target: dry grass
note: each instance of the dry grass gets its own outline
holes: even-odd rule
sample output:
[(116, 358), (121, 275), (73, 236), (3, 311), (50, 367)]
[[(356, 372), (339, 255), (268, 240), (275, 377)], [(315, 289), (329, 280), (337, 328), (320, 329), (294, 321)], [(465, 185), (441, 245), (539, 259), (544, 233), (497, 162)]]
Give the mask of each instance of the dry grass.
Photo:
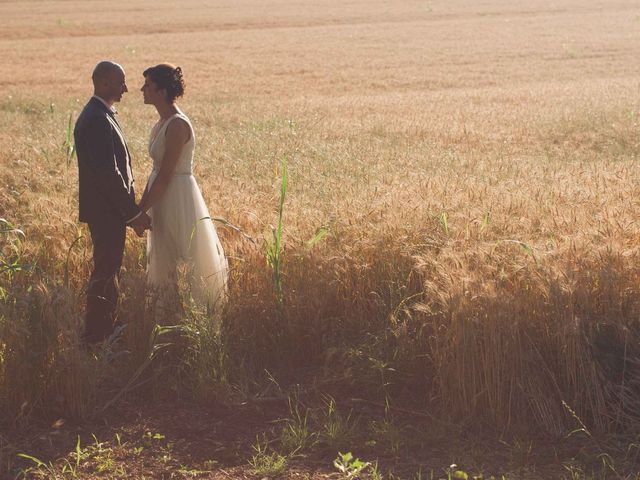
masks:
[[(216, 340), (195, 340), (196, 349), (184, 348), (199, 373), (190, 385), (197, 391), (216, 379), (248, 385), (265, 367), (290, 381), (301, 362), (334, 391), (365, 388), (370, 394), (412, 399), (452, 420), (529, 427), (560, 435), (574, 429), (578, 418), (595, 431), (638, 429), (640, 280), (639, 253), (640, 144), (638, 75), (640, 8), (633, 2), (567, 1), (555, 6), (493, 0), (488, 2), (335, 2), (327, 4), (262, 3), (142, 2), (115, 2), (103, 16), (94, 2), (3, 2), (0, 120), (0, 215), (25, 230), (26, 240), (19, 243), (19, 259), (39, 267), (30, 273), (2, 274), (0, 286), (8, 292), (0, 311), (0, 382), (9, 411), (48, 411), (51, 398), (61, 399), (59, 411), (81, 415), (94, 406), (91, 376), (72, 344), (81, 312), (81, 292), (89, 272), (89, 244), (78, 237), (75, 164), (67, 165), (62, 145), (69, 113), (76, 115), (90, 94), (89, 74), (97, 59), (111, 58), (125, 65), (131, 90), (118, 109), (133, 152), (139, 189), (151, 167), (145, 144), (155, 113), (143, 105), (138, 90), (144, 67), (166, 60), (182, 65), (189, 87), (182, 105), (195, 124), (198, 139), (196, 175), (212, 212), (241, 227), (255, 245), (228, 228), (219, 228), (233, 267), (231, 302), (225, 316), (224, 355), (206, 353)], [(265, 258), (265, 243), (276, 220), (281, 158), (289, 161), (290, 186), (284, 213), (284, 304), (278, 304)], [(128, 242), (123, 318), (141, 324), (142, 244), (132, 236)], [(381, 387), (374, 360), (393, 367), (391, 387)], [(305, 245), (322, 225), (331, 233), (311, 249)], [(145, 358), (144, 342), (127, 337), (140, 352), (131, 369)], [(34, 323), (48, 328), (34, 347)], [(38, 361), (20, 369), (30, 354)]]

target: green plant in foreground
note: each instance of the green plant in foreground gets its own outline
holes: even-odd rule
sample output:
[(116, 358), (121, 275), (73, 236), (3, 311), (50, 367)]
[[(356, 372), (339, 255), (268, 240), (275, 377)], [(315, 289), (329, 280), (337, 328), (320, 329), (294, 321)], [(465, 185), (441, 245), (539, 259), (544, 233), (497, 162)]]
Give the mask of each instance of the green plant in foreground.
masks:
[(272, 229), (273, 241), (268, 243), (267, 250), (267, 263), (272, 268), (273, 272), (275, 287), (279, 301), (282, 301), (282, 279), (281, 275), (282, 257), (282, 241), (283, 219), (283, 212), (287, 189), (287, 162), (285, 157), (282, 161), (282, 175), (278, 213), (278, 228)]
[(59, 469), (55, 467), (53, 462), (46, 463), (34, 456), (22, 453), (17, 454), (18, 457), (31, 461), (34, 465), (20, 471), (18, 477), (22, 476), (25, 477), (30, 474), (35, 474), (42, 475), (46, 478), (54, 478), (52, 479), (72, 477), (73, 478), (78, 478), (78, 471), (83, 453), (81, 447), (80, 437), (78, 435), (74, 454), (76, 462), (72, 463), (67, 459), (63, 459), (63, 464)]
[(464, 471), (457, 468), (459, 467), (455, 464), (451, 464), (445, 471), (447, 476), (447, 480), (467, 480), (471, 477)]
[(446, 236), (449, 234), (449, 230), (448, 215), (446, 212), (442, 212), (439, 217), (439, 222), (442, 229)]
[(348, 479), (357, 477), (372, 465), (370, 462), (364, 462), (357, 458), (354, 458), (351, 452), (345, 453), (338, 453), (338, 457), (333, 462), (334, 467), (344, 475)]
[(326, 403), (326, 410), (324, 413), (324, 418), (319, 436), (319, 441), (325, 445), (329, 450), (338, 451), (347, 447), (352, 441), (355, 435), (355, 422), (351, 417), (351, 412), (345, 417), (337, 410), (337, 406), (334, 399), (330, 397)]
[(251, 467), (255, 475), (270, 477), (277, 476), (283, 473), (287, 463), (287, 457), (284, 456), (276, 452), (269, 452), (268, 441), (263, 437), (262, 442), (257, 436), (256, 440), (256, 444), (252, 446), (254, 453), (248, 463)]
[(138, 379), (149, 366), (157, 355), (163, 350), (173, 344), (167, 342), (163, 343), (159, 342), (160, 337), (176, 331), (183, 331), (184, 327), (180, 325), (166, 326), (155, 325), (148, 340), (148, 349), (145, 357), (143, 361), (124, 386), (108, 401), (101, 407), (100, 412), (107, 410), (111, 406), (116, 403), (116, 401), (133, 388)]
[(20, 263), (21, 258), (19, 245), (20, 239), (24, 239), (25, 235), (23, 231), (17, 228), (10, 222), (4, 218), (0, 218), (0, 234), (4, 235), (4, 238), (0, 238), (0, 269), (0, 273), (8, 272), (10, 274), (23, 270), (26, 267)]
[(284, 425), (280, 437), (281, 444), (283, 449), (292, 455), (306, 448), (314, 445), (317, 440), (317, 434), (311, 431), (308, 422), (308, 410), (305, 410), (304, 414), (301, 413), (299, 405), (296, 399), (289, 397), (289, 409), (291, 414), (290, 418), (284, 420)]
[(67, 475), (69, 475), (73, 478), (78, 478), (75, 469), (71, 463), (66, 460), (59, 474), (52, 462), (46, 463), (34, 456), (20, 453), (16, 456), (31, 461), (34, 465), (25, 469), (20, 470), (16, 478), (28, 478), (32, 475), (37, 475), (46, 478), (54, 479), (63, 478)]
[(401, 426), (387, 418), (370, 421), (369, 428), (372, 437), (377, 440), (371, 440), (367, 443), (369, 444), (382, 446), (386, 450), (392, 454), (397, 455), (401, 453), (405, 445), (407, 434)]
[(62, 148), (66, 155), (66, 160), (68, 166), (75, 152), (75, 144), (73, 141), (73, 115), (71, 112), (69, 115), (66, 131), (66, 136), (65, 140), (62, 145)]

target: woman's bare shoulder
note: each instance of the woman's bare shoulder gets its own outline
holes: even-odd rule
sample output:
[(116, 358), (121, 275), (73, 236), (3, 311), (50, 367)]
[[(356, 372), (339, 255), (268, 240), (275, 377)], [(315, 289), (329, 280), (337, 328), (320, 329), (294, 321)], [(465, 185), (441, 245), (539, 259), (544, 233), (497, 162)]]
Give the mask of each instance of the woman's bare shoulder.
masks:
[(183, 142), (188, 140), (190, 136), (191, 132), (191, 128), (187, 120), (179, 116), (177, 116), (171, 120), (167, 127), (166, 132), (166, 139), (172, 139), (177, 141), (182, 140)]

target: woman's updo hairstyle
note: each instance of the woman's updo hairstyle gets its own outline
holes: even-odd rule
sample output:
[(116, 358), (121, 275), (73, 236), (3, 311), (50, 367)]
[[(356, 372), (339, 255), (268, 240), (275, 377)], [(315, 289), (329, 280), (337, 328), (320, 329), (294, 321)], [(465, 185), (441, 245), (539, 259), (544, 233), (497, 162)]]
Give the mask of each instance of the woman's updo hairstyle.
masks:
[(177, 98), (182, 96), (184, 93), (186, 85), (184, 80), (182, 71), (180, 67), (175, 67), (172, 65), (167, 63), (163, 63), (147, 69), (143, 72), (143, 77), (148, 78), (156, 84), (159, 89), (165, 89), (167, 96), (167, 100), (171, 103)]

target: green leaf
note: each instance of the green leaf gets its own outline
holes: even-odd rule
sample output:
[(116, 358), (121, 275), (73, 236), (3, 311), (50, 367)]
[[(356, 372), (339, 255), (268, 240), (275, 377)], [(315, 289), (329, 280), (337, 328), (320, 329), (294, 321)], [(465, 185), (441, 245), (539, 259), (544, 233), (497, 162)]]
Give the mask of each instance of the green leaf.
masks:
[(29, 460), (30, 460), (35, 463), (38, 467), (46, 466), (46, 464), (37, 458), (26, 454), (20, 453), (16, 456)]
[(70, 113), (69, 116), (66, 135), (66, 141), (67, 145), (71, 145), (72, 136), (73, 132), (72, 125), (72, 113)]
[(440, 216), (440, 222), (442, 227), (445, 234), (449, 234), (448, 217), (448, 216), (446, 212), (442, 212)]
[(492, 213), (491, 208), (483, 217), (482, 225), (481, 226), (481, 230), (483, 230), (488, 226), (491, 216)]
[(325, 227), (320, 227), (317, 231), (315, 235), (309, 240), (306, 243), (308, 247), (312, 247), (329, 233), (329, 229)]
[(81, 455), (80, 438), (79, 434), (77, 437), (76, 450), (76, 468), (78, 468), (80, 463)]

